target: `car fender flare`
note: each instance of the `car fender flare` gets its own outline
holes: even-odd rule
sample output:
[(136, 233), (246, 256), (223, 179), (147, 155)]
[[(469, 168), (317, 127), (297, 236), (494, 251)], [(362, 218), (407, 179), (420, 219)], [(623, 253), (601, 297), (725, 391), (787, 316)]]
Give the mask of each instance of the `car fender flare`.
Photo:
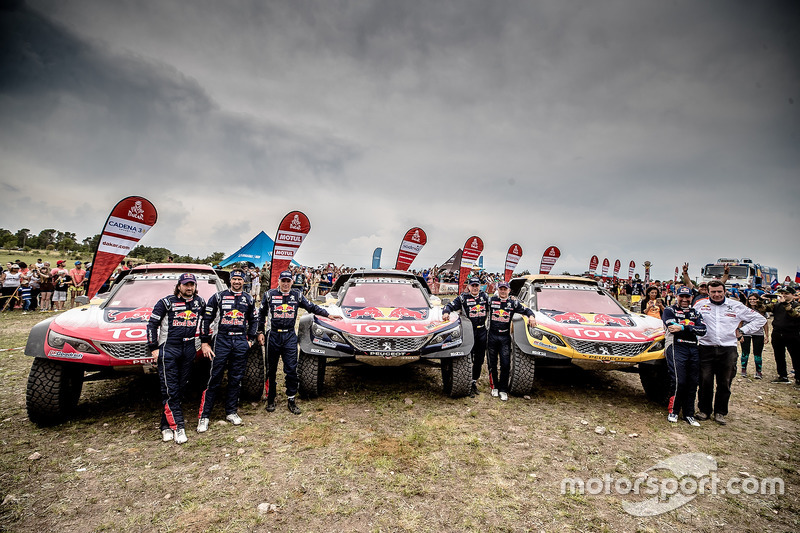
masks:
[(51, 318), (38, 323), (32, 327), (27, 340), (24, 353), (29, 356), (41, 358), (48, 358), (45, 352), (45, 345), (50, 325), (56, 317)]

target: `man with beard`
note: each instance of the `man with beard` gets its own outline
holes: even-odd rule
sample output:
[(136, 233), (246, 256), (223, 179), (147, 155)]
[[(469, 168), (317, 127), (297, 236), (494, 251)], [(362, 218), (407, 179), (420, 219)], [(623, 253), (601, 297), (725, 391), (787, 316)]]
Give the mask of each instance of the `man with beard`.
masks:
[(200, 316), (205, 306), (203, 299), (196, 294), (196, 277), (190, 273), (183, 273), (179, 278), (173, 294), (159, 300), (154, 306), (147, 325), (147, 337), (148, 347), (153, 357), (156, 357), (161, 389), (163, 409), (160, 426), (164, 443), (173, 440), (178, 444), (183, 444), (188, 440), (185, 431), (185, 423), (181, 405), (183, 393), (188, 382), (191, 366), (196, 356), (195, 339)]
[[(208, 430), (209, 420), (225, 369), (228, 368), (228, 383), (225, 404), (226, 420), (235, 425), (241, 425), (242, 421), (238, 414), (238, 404), (241, 385), (247, 362), (247, 352), (256, 338), (257, 318), (254, 300), (250, 294), (244, 291), (245, 272), (238, 269), (231, 272), (230, 277), (231, 288), (214, 294), (208, 301), (204, 311), (200, 329), (201, 347), (204, 356), (211, 360), (210, 376), (207, 387), (202, 396), (197, 431), (201, 433)], [(218, 321), (212, 347), (211, 327), (218, 316)]]

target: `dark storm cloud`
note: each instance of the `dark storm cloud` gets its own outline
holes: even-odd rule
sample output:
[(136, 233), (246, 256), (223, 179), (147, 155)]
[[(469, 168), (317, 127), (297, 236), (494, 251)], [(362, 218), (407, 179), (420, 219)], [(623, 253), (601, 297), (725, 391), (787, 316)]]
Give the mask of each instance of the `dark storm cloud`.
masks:
[[(104, 43), (84, 39), (32, 9), (23, 6), (2, 15), (2, 55), (0, 59), (0, 109), (5, 125), (0, 134), (5, 150), (16, 158), (34, 159), (45, 150), (50, 164), (65, 169), (68, 174), (85, 182), (101, 183), (120, 175), (157, 176), (167, 188), (187, 179), (207, 186), (226, 176), (225, 169), (237, 165), (237, 183), (244, 186), (263, 182), (275, 184), (288, 168), (299, 166), (306, 177), (311, 178), (339, 169), (343, 161), (354, 156), (353, 149), (314, 131), (290, 131), (281, 126), (222, 111), (197, 82), (176, 69), (157, 60), (126, 52), (111, 51)], [(203, 155), (214, 153), (216, 169), (203, 168)], [(182, 157), (187, 152), (195, 152), (195, 157)]]

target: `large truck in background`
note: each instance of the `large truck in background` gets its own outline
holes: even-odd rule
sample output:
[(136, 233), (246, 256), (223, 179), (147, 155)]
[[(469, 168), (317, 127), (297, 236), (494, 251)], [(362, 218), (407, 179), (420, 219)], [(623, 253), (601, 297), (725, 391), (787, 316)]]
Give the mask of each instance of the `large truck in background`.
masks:
[(736, 283), (743, 288), (769, 287), (773, 281), (778, 279), (777, 269), (775, 268), (753, 262), (751, 258), (719, 258), (716, 262), (707, 264), (701, 269), (702, 281), (707, 283), (712, 280), (722, 278), (727, 265), (729, 269), (729, 277), (727, 283), (729, 286)]

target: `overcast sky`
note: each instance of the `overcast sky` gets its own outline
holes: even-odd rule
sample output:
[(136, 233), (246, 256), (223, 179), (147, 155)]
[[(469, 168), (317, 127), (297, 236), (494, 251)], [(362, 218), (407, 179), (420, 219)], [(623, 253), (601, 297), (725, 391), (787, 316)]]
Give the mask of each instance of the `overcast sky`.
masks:
[(261, 230), (274, 237), (281, 217), (295, 209), (307, 214), (313, 227), (296, 258), (303, 264), (335, 263), (369, 267), (373, 248), (383, 246), (383, 266), (393, 266), (402, 236), (413, 225), (427, 230), (428, 242), (411, 268), (443, 263), (473, 233), (485, 240), (485, 267), (500, 272), (509, 245), (517, 241), (525, 251), (518, 269), (537, 270), (544, 249), (553, 244), (563, 251), (554, 271), (582, 272), (593, 254), (627, 263), (653, 262), (653, 278), (672, 278), (674, 267), (688, 260), (693, 277), (701, 265), (722, 256), (748, 256), (793, 277), (800, 260), (800, 9), (796, 2), (587, 0), (515, 1), (246, 1), (0, 0), (0, 227), (75, 231), (79, 240), (99, 232), (113, 204), (127, 195), (143, 195), (158, 207), (159, 222), (140, 244), (166, 247), (179, 254), (232, 253)]

